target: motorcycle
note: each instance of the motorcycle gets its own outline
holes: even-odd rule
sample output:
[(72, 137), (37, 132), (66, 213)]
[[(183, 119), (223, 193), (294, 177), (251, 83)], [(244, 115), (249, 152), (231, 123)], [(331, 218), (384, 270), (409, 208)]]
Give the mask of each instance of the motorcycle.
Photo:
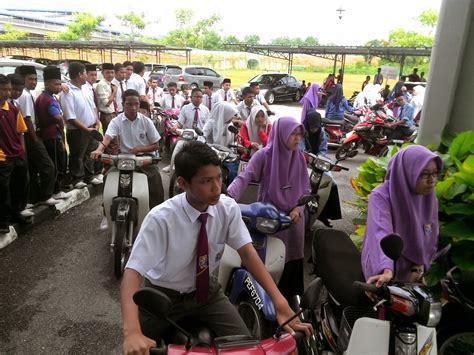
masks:
[(354, 157), (358, 154), (358, 150), (359, 146), (362, 146), (366, 154), (382, 157), (387, 155), (389, 150), (388, 145), (396, 145), (400, 146), (407, 142), (413, 142), (416, 138), (418, 131), (414, 130), (411, 135), (399, 140), (392, 139), (388, 139), (389, 129), (386, 125), (386, 123), (394, 123), (394, 118), (386, 114), (382, 110), (378, 110), (371, 113), (365, 119), (354, 126), (352, 131), (348, 133), (341, 146), (336, 152), (336, 160), (342, 160)]
[(358, 116), (345, 113), (343, 120), (333, 120), (322, 117), (321, 124), (324, 129), (329, 146), (339, 147), (344, 140), (346, 133), (350, 132), (353, 128), (359, 121)]
[(314, 230), (316, 221), (327, 202), (330, 194), (333, 182), (331, 176), (327, 173), (331, 171), (349, 170), (348, 168), (344, 167), (324, 156), (320, 155), (315, 155), (308, 152), (304, 152), (308, 166), (307, 168), (310, 179), (311, 189), (311, 193), (315, 199), (310, 204), (306, 205), (305, 212), (306, 231)]
[[(282, 328), (298, 315), (297, 313), (277, 328), (273, 336), (261, 340), (242, 335), (215, 337), (212, 331), (201, 321), (187, 318), (176, 322), (168, 317), (169, 312), (172, 308), (171, 300), (163, 293), (153, 288), (146, 287), (134, 293), (133, 300), (139, 307), (168, 322), (173, 331), (158, 347), (149, 349), (150, 354), (167, 354), (171, 355), (192, 354), (274, 354), (294, 354), (298, 344), (304, 337), (303, 332), (296, 332), (295, 337), (287, 333), (282, 333)], [(303, 295), (302, 302), (305, 306), (311, 308), (314, 302), (315, 284), (311, 283)]]
[(170, 154), (172, 153), (172, 150), (179, 136), (179, 132), (177, 131), (178, 127), (178, 118), (180, 111), (179, 109), (173, 109), (163, 110), (160, 108), (158, 108), (159, 115), (160, 115), (163, 122), (164, 130), (164, 139), (163, 144)]
[[(255, 280), (249, 272), (242, 266), (239, 254), (233, 249), (226, 246), (220, 263), (218, 279), (231, 303), (236, 305), (239, 313), (253, 336), (257, 339), (263, 339), (271, 334), (276, 324), (276, 311), (271, 299), (265, 291)], [(260, 202), (249, 204), (239, 204), (244, 222), (250, 233), (254, 247), (277, 285), (282, 275), (285, 264), (285, 257), (286, 251), (284, 243), (280, 239), (270, 236), (280, 231), (287, 229), (293, 224), (288, 214), (281, 212), (273, 205)], [(298, 206), (309, 204), (314, 198), (310, 195), (304, 195), (298, 202)]]
[(444, 301), (441, 320), (438, 326), (437, 340), (439, 347), (439, 354), (443, 355), (466, 354), (474, 354), (474, 272), (472, 271), (461, 271), (457, 266), (448, 271), (441, 283), (442, 291), (442, 298)]
[(114, 256), (114, 273), (117, 278), (121, 277), (131, 252), (132, 247), (142, 222), (149, 210), (149, 196), (147, 176), (143, 173), (136, 171), (136, 168), (158, 163), (161, 159), (160, 157), (148, 156), (138, 156), (131, 154), (122, 154), (116, 155), (102, 154), (100, 158), (105, 165), (111, 167), (107, 174), (103, 194), (103, 202), (105, 214), (109, 223), (112, 227), (111, 248)]
[[(345, 354), (437, 354), (436, 327), (441, 317), (441, 303), (435, 300), (428, 288), (419, 283), (392, 282), (379, 288), (372, 284), (366, 284), (362, 271), (360, 253), (347, 234), (341, 231), (324, 229), (315, 232), (312, 245), (312, 260), (316, 277), (322, 284), (316, 303), (318, 306), (312, 309), (305, 309), (299, 305), (298, 297), (294, 298), (293, 307), (302, 311), (301, 320), (312, 322), (315, 335), (302, 344), (304, 351), (310, 354), (324, 354), (328, 353)], [(382, 238), (381, 247), (386, 256), (393, 260), (395, 265), (403, 250), (403, 242), (398, 235), (392, 234)], [(365, 293), (370, 293), (371, 300)]]

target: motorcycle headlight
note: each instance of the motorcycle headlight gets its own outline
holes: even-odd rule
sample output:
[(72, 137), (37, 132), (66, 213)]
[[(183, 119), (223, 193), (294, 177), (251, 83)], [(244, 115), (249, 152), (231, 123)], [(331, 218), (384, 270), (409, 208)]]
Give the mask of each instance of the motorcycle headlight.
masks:
[(135, 164), (136, 164), (134, 159), (127, 158), (123, 158), (118, 160), (117, 167), (120, 170), (132, 171), (135, 170)]
[(317, 159), (315, 163), (315, 167), (319, 170), (324, 171), (329, 171), (331, 168), (331, 163), (327, 161), (321, 159)]
[(257, 217), (256, 225), (257, 231), (258, 229), (261, 233), (268, 234), (273, 234), (277, 232), (280, 224), (279, 220), (263, 218), (261, 217)]
[(422, 300), (421, 305), (419, 312), (419, 320), (418, 318), (419, 323), (428, 327), (435, 327), (439, 322), (441, 318), (442, 310), (442, 306), (441, 302), (434, 301), (432, 298)]
[(233, 163), (237, 161), (239, 157), (236, 154), (232, 153), (228, 153), (228, 156), (226, 158), (226, 162)]
[(190, 140), (194, 139), (194, 133), (193, 131), (185, 130), (184, 130), (181, 136), (182, 136), (183, 139)]

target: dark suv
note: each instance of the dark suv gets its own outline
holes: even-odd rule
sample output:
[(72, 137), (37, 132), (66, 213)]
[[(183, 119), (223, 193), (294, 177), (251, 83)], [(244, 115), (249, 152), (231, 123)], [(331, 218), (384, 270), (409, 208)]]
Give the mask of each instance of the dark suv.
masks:
[(260, 74), (252, 78), (240, 88), (238, 95), (240, 97), (240, 93), (244, 87), (249, 86), (251, 82), (258, 82), (260, 87), (260, 92), (262, 93), (269, 104), (273, 104), (276, 100), (292, 99), (295, 101), (299, 101), (301, 97), (300, 87), (302, 83), (294, 77), (290, 75), (282, 73), (267, 73), (263, 74)]

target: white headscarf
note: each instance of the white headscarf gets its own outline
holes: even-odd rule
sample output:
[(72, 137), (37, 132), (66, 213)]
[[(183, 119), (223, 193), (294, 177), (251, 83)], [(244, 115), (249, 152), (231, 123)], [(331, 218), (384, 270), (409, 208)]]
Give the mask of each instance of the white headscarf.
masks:
[(412, 99), (410, 103), (414, 109), (413, 117), (417, 117), (416, 116), (421, 110), (423, 106), (424, 99), (425, 93), (425, 87), (421, 86), (422, 85), (418, 85), (413, 88), (413, 95)]
[(258, 105), (253, 107), (252, 108), (249, 116), (247, 119), (246, 124), (250, 141), (258, 143), (262, 145), (263, 143), (260, 139), (258, 132), (258, 127), (255, 121), (257, 114), (261, 111), (263, 112), (265, 117), (266, 125), (268, 128), (269, 121), (268, 116), (265, 109), (262, 105)]
[(219, 144), (227, 147), (227, 146), (233, 142), (234, 136), (229, 130), (228, 132), (228, 127), (232, 124), (231, 120), (238, 112), (234, 104), (228, 102), (222, 101), (218, 101), (213, 107), (209, 116), (209, 118), (204, 128), (204, 133), (209, 143)]

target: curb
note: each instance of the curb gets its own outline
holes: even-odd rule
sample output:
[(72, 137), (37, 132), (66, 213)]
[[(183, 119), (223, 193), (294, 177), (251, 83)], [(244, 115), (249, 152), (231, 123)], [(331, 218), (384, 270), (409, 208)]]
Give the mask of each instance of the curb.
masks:
[(28, 224), (21, 224), (15, 223), (10, 225), (10, 232), (5, 234), (0, 234), (0, 249), (4, 248), (17, 239), (18, 237), (42, 222), (53, 219), (59, 215), (64, 213), (70, 209), (83, 203), (92, 197), (101, 194), (103, 189), (103, 184), (94, 185), (89, 184), (84, 188), (71, 190), (72, 196), (65, 200), (60, 200), (60, 203), (53, 206), (38, 205), (33, 208), (34, 216), (32, 216), (32, 223)]

